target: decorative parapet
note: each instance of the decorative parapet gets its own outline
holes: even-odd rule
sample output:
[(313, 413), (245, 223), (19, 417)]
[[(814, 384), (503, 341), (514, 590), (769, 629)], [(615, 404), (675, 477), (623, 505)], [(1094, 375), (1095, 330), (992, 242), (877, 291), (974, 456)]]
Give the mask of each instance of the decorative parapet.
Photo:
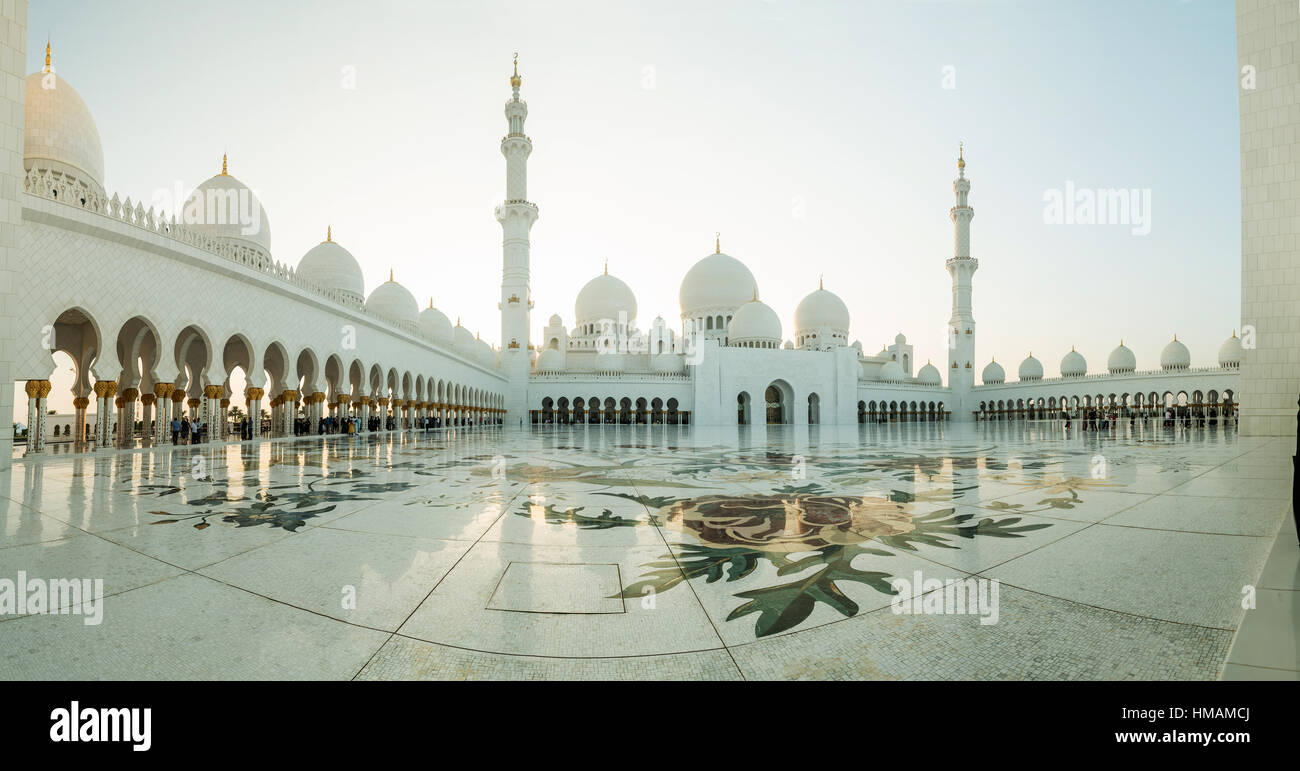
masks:
[[(382, 324), (418, 337), (436, 347), (443, 347), (413, 324), (397, 322), (368, 310), (348, 293), (322, 286), (297, 274), (295, 268), (275, 260), (265, 251), (249, 243), (237, 243), (205, 233), (199, 228), (181, 223), (152, 207), (145, 209), (142, 203), (96, 192), (83, 184), (71, 181), (48, 170), (33, 168), (24, 176), (24, 191), (32, 196), (97, 214), (219, 257), (236, 264), (252, 269), (281, 282), (324, 298), (355, 313), (361, 314)], [(456, 356), (464, 358), (454, 350), (444, 349)]]

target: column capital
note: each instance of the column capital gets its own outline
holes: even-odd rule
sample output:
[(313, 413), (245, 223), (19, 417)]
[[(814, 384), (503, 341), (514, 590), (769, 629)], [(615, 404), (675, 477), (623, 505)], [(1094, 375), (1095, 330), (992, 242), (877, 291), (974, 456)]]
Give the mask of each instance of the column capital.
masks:
[(73, 404), (74, 408), (79, 409), (84, 409), (88, 407), (89, 403), (89, 397), (74, 397)]
[[(98, 399), (104, 399), (108, 394), (108, 381), (101, 381), (94, 382), (93, 390)], [(29, 391), (28, 394), (34, 396), (35, 394)], [(29, 383), (34, 381), (28, 381)]]
[(246, 388), (246, 396), (248, 400), (261, 400), (264, 395), (264, 389), (255, 387)]
[(156, 401), (158, 397), (152, 393), (147, 393), (142, 395), (141, 395), (140, 399), (143, 404), (147, 406), (152, 406)]
[(169, 394), (173, 402), (178, 404), (185, 401), (186, 393), (185, 389), (177, 389), (173, 388)]

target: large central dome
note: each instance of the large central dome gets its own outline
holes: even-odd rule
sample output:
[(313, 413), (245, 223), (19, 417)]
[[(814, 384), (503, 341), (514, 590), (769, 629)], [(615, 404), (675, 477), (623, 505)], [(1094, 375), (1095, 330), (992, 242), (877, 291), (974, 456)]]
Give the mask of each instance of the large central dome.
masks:
[(679, 292), (679, 303), (683, 318), (693, 318), (697, 313), (714, 312), (734, 312), (743, 305), (751, 301), (757, 292), (756, 282), (750, 270), (740, 261), (719, 251), (704, 258), (691, 267), (683, 279)]
[[(626, 283), (607, 273), (592, 278), (579, 292), (575, 302), (575, 321), (578, 325), (609, 320), (617, 324), (621, 321), (629, 327), (633, 326), (637, 310), (637, 303), (633, 293)], [(620, 319), (620, 314), (626, 314), (626, 319)]]

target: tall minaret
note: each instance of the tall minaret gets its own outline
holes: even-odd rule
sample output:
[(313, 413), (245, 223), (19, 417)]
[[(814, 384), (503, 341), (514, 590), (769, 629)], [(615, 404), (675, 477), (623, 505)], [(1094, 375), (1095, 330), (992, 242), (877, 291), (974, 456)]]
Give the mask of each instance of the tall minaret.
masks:
[(495, 211), (503, 230), (503, 269), (500, 300), (502, 368), (511, 381), (506, 398), (507, 425), (517, 424), (518, 419), (527, 417), (527, 393), (530, 364), (530, 313), (533, 303), (530, 291), (530, 229), (538, 217), (538, 208), (527, 200), (527, 160), (533, 149), (532, 143), (523, 130), (528, 111), (526, 102), (520, 99), (521, 78), (518, 73), (516, 53), (513, 74), (511, 78), (512, 98), (505, 104), (505, 115), (508, 121), (508, 133), (501, 141), (501, 151), (506, 159), (506, 200)]
[(951, 409), (954, 420), (963, 421), (972, 420), (972, 415), (967, 396), (974, 384), (975, 340), (975, 323), (972, 311), (972, 278), (980, 263), (970, 256), (970, 224), (975, 212), (968, 204), (970, 182), (965, 177), (964, 147), (959, 147), (958, 178), (952, 182), (957, 204), (949, 211), (954, 225), (954, 256), (946, 262), (946, 267), (952, 278), (952, 313), (949, 324), (949, 384), (955, 398)]

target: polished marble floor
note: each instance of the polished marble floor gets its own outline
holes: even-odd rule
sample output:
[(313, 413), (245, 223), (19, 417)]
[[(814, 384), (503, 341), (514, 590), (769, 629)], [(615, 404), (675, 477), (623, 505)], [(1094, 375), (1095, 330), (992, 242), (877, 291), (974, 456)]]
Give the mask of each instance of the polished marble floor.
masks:
[[(1229, 653), (1261, 646), (1265, 675), (1295, 676), (1298, 569), (1294, 556), (1273, 557), (1275, 540), (1295, 539), (1289, 506), (1292, 448), (1288, 440), (1244, 437), (1225, 427), (1068, 432), (1059, 424), (921, 424), (723, 429), (641, 426), (458, 431), (317, 438), (44, 458), (0, 473), (0, 578), (102, 578), (103, 622), (88, 626), (78, 614), (0, 614), (0, 679), (477, 679), (1209, 679), (1250, 674), (1253, 663), (1228, 664)], [(896, 613), (895, 606), (945, 609), (918, 578), (998, 580), (996, 624), (969, 612)], [(1261, 640), (1233, 642), (1244, 618), (1270, 607)]]

